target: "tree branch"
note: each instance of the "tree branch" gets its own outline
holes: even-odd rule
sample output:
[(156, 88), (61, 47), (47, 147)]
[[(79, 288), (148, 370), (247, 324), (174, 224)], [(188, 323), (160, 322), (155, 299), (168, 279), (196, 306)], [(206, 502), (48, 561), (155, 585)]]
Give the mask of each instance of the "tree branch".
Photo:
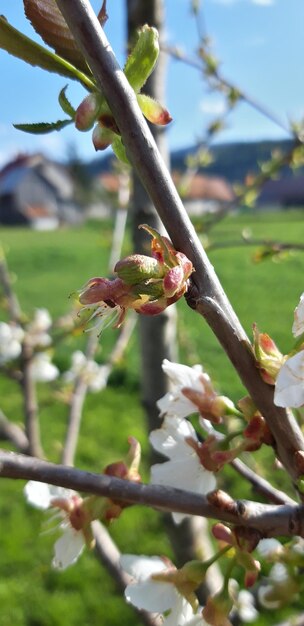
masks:
[(9, 441), (16, 447), (19, 452), (26, 453), (29, 448), (29, 444), (28, 439), (25, 434), (23, 430), (16, 424), (8, 420), (4, 414), (0, 409), (0, 439)]
[(272, 390), (263, 382), (257, 369), (250, 343), (227, 298), (184, 208), (164, 163), (160, 156), (152, 136), (137, 104), (136, 97), (127, 80), (116, 61), (114, 54), (106, 37), (88, 0), (56, 0), (77, 42), (110, 106), (120, 131), (128, 154), (155, 206), (176, 248), (186, 254), (196, 268), (193, 277), (192, 306), (205, 318), (224, 348), (257, 406), (267, 421), (276, 442), (277, 453), (281, 461), (294, 480), (302, 473), (296, 462), (296, 452), (304, 449), (304, 440), (303, 435), (294, 417), (285, 411), (274, 406)]
[(146, 485), (111, 477), (106, 475), (95, 474), (60, 465), (56, 465), (39, 459), (1, 450), (0, 455), (0, 477), (16, 479), (35, 480), (109, 498), (113, 500), (119, 500), (132, 504), (146, 505), (161, 511), (186, 513), (214, 519), (236, 525), (254, 529), (260, 533), (263, 537), (304, 535), (304, 505), (283, 505), (279, 506), (262, 504), (256, 502), (244, 500), (235, 501), (230, 500), (228, 505), (220, 503), (221, 498), (212, 497), (212, 504), (206, 497), (178, 489), (174, 489), (156, 485)]

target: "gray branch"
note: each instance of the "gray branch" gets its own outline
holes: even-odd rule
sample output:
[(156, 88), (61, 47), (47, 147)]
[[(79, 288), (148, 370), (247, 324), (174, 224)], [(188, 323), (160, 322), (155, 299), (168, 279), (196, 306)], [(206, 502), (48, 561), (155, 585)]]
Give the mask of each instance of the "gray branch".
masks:
[(201, 516), (252, 529), (260, 533), (261, 537), (286, 536), (304, 536), (304, 505), (268, 505), (246, 500), (229, 500), (228, 504), (222, 499), (212, 498), (212, 504), (208, 497), (185, 491), (157, 485), (138, 484), (133, 482), (112, 477), (88, 472), (61, 465), (56, 465), (36, 458), (0, 450), (0, 477), (15, 479), (35, 480), (109, 498), (113, 500), (119, 500), (131, 504), (145, 505), (166, 512), (178, 512)]
[(264, 383), (256, 367), (251, 345), (227, 298), (184, 208), (137, 103), (135, 95), (119, 66), (109, 43), (88, 0), (57, 0), (57, 3), (110, 106), (122, 136), (129, 157), (151, 198), (176, 249), (186, 254), (195, 267), (192, 283), (191, 306), (205, 318), (222, 345), (257, 406), (266, 419), (274, 437), (279, 458), (294, 480), (302, 473), (296, 462), (296, 452), (304, 449), (304, 440), (303, 435), (293, 415), (273, 405), (273, 390)]

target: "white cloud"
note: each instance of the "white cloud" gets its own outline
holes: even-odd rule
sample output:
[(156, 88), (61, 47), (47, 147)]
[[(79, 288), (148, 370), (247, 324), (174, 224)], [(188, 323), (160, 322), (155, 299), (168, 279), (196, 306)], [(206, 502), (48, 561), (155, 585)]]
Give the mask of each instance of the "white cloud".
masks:
[(225, 101), (220, 99), (218, 99), (204, 98), (200, 103), (199, 107), (201, 112), (207, 115), (211, 115), (218, 116), (222, 115), (225, 111), (226, 106), (225, 105)]

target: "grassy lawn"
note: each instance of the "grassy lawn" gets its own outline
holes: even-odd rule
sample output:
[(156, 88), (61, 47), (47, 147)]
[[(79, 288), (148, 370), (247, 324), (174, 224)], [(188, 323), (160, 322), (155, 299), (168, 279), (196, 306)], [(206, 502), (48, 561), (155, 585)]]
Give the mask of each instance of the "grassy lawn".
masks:
[[(122, 623), (126, 626), (138, 624), (133, 612), (120, 597), (113, 583), (91, 554), (85, 553), (76, 566), (62, 573), (51, 571), (50, 564), (54, 535), (40, 533), (45, 529), (47, 518), (24, 503), (21, 484), (2, 480), (0, 487), (0, 586), (1, 626), (116, 626)], [(11, 271), (16, 278), (15, 287), (25, 312), (30, 315), (35, 307), (47, 307), (54, 318), (70, 310), (69, 294), (93, 276), (107, 274), (107, 261), (111, 238), (111, 225), (107, 223), (94, 223), (78, 229), (37, 233), (22, 229), (1, 229), (0, 240), (5, 249)], [(261, 330), (270, 333), (284, 352), (292, 345), (291, 327), (294, 309), (303, 290), (304, 253), (292, 253), (284, 260), (253, 263), (254, 248), (235, 245), (229, 249), (219, 248), (210, 251), (210, 258), (247, 332), (251, 334), (252, 323), (256, 322)], [(140, 371), (136, 336), (134, 336), (123, 359), (104, 392), (87, 396), (76, 463), (78, 467), (100, 472), (107, 463), (120, 459), (127, 449), (127, 438), (131, 433), (142, 442), (144, 458), (148, 451), (144, 416), (139, 397), (139, 381)], [(181, 360), (190, 364), (201, 362), (213, 378), (221, 392), (236, 401), (245, 393), (227, 358), (204, 321), (190, 311), (183, 301), (178, 303)], [(211, 235), (215, 242), (239, 241), (241, 230), (250, 228), (254, 238), (269, 238), (302, 243), (304, 231), (303, 213), (298, 211), (279, 213), (231, 216), (216, 226)], [(162, 530), (158, 514), (135, 507), (128, 511), (112, 526), (111, 533), (123, 552), (172, 555), (168, 541)], [(49, 458), (58, 462), (66, 424), (67, 408), (42, 383), (39, 390), (43, 444)], [(1, 407), (8, 416), (18, 422), (22, 422), (22, 406), (19, 390), (2, 376), (0, 380)], [(61, 368), (68, 367), (70, 353), (84, 344), (84, 336), (71, 338), (54, 358)], [(239, 497), (250, 494), (230, 470), (222, 486)], [(104, 359), (115, 339), (115, 331), (108, 329), (102, 336), (97, 356), (99, 362)], [(282, 486), (285, 474), (277, 469), (273, 480)], [(264, 469), (272, 467), (272, 459), (266, 455)], [(255, 460), (247, 459), (254, 467)]]

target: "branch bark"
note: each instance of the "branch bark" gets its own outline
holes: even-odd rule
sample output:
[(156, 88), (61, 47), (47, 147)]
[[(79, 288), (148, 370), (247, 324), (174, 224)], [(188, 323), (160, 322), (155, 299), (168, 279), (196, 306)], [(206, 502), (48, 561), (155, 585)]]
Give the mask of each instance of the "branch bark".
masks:
[(223, 347), (259, 409), (265, 417), (274, 437), (279, 458), (294, 480), (302, 473), (297, 464), (297, 452), (304, 449), (304, 440), (303, 435), (294, 417), (285, 411), (274, 406), (272, 389), (263, 382), (256, 367), (251, 345), (225, 294), (210, 262), (188, 217), (164, 163), (160, 156), (152, 136), (137, 104), (135, 95), (118, 64), (108, 41), (89, 2), (85, 0), (56, 0), (58, 5), (110, 106), (122, 136), (128, 154), (155, 206), (176, 248), (186, 254), (195, 267), (192, 284), (191, 299), (191, 306), (205, 318)]
[(218, 520), (239, 526), (255, 529), (263, 537), (304, 535), (304, 505), (268, 505), (246, 500), (229, 501), (229, 506), (211, 504), (207, 497), (178, 489), (174, 489), (161, 486), (140, 484), (104, 475), (96, 474), (60, 465), (56, 465), (36, 458), (0, 450), (0, 477), (15, 479), (35, 480), (109, 498), (113, 500), (120, 500), (124, 502), (149, 506), (158, 510), (169, 512), (181, 512)]

